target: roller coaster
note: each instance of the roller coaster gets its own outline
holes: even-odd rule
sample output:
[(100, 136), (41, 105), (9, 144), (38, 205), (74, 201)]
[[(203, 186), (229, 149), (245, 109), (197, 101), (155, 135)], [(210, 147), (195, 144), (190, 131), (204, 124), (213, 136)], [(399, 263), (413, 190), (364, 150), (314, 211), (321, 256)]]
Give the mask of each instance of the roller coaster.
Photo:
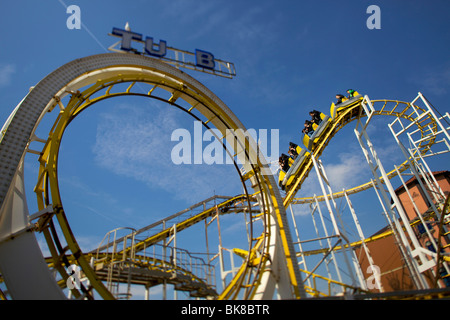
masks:
[[(407, 171), (418, 178), (427, 176), (429, 169), (419, 163), (429, 156), (437, 156), (450, 150), (448, 114), (439, 115), (421, 93), (411, 102), (391, 100), (371, 100), (368, 95), (358, 94), (338, 105), (331, 104), (330, 115), (321, 114), (322, 121), (315, 129), (312, 136), (304, 135), (301, 144), (296, 145), (296, 157), (291, 159), (289, 169), (280, 172), (278, 181), (270, 170), (270, 165), (258, 151), (257, 143), (244, 134), (245, 127), (227, 106), (207, 88), (192, 77), (167, 63), (143, 55), (108, 53), (78, 59), (63, 65), (36, 84), (13, 111), (2, 128), (0, 146), (1, 169), (0, 202), (0, 246), (1, 298), (6, 299), (127, 299), (133, 296), (132, 286), (143, 286), (149, 299), (151, 288), (162, 288), (162, 297), (167, 298), (167, 287), (173, 288), (173, 298), (183, 291), (191, 298), (228, 300), (233, 299), (301, 299), (350, 295), (354, 298), (373, 298), (357, 266), (351, 267), (353, 248), (394, 234), (401, 239), (410, 268), (420, 293), (405, 295), (409, 298), (446, 295), (448, 291), (438, 278), (438, 289), (432, 288), (423, 280), (423, 273), (439, 266), (447, 267), (448, 256), (444, 253), (437, 255), (427, 251), (414, 239), (408, 224), (399, 225), (398, 215), (407, 221), (390, 182), (393, 177), (401, 177)], [(120, 96), (138, 96), (161, 101), (200, 121), (206, 129), (216, 128), (222, 135), (217, 137), (232, 160), (238, 178), (241, 182), (243, 193), (236, 196), (214, 196), (141, 229), (119, 228), (108, 233), (95, 251), (83, 252), (70, 226), (59, 189), (58, 174), (59, 151), (66, 128), (81, 113), (98, 102)], [(332, 192), (320, 156), (337, 132), (353, 121), (357, 123), (355, 132), (374, 178), (363, 185), (338, 192)], [(336, 198), (345, 198), (350, 205), (349, 196), (371, 188), (375, 190), (387, 216), (392, 220), (391, 230), (367, 239), (360, 231), (360, 240), (352, 242), (346, 234), (335, 202)], [(308, 204), (317, 211), (321, 202), (326, 203), (334, 231), (325, 235), (328, 246), (309, 251), (303, 250), (291, 205)], [(366, 129), (373, 116), (391, 116), (394, 120), (389, 127), (407, 160), (389, 172), (385, 171), (367, 135)], [(37, 157), (38, 172), (35, 190), (38, 212), (29, 215), (24, 180), (24, 160), (27, 155)], [(430, 201), (432, 215), (441, 223), (437, 253), (447, 244), (448, 200), (440, 189)], [(318, 265), (342, 251), (351, 281), (318, 274)], [(295, 196), (313, 168), (318, 173), (323, 195), (300, 198)], [(245, 240), (237, 246), (222, 228), (227, 220), (233, 220), (243, 218), (238, 225)], [(41, 122), (50, 117), (53, 121), (47, 137), (38, 137), (36, 133)], [(190, 236), (206, 246), (206, 254), (186, 249)], [(305, 268), (305, 256), (324, 256), (312, 271)], [(37, 236), (45, 240), (49, 255), (45, 257)], [(405, 147), (400, 137), (407, 134), (411, 146)], [(444, 146), (443, 150), (435, 151), (436, 146)], [(287, 215), (291, 207), (292, 221)], [(197, 232), (201, 225), (204, 232)], [(293, 230), (298, 241), (294, 241)]]

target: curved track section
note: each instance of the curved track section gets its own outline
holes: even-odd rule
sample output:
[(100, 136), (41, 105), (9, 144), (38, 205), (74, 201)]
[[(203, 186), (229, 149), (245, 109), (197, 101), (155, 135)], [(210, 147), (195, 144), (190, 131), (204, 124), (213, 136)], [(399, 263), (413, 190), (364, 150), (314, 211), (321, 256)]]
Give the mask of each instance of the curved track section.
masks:
[[(349, 123), (367, 116), (361, 104), (370, 102), (373, 106), (373, 111), (371, 116), (389, 116), (407, 120), (419, 130), (423, 141), (418, 146), (420, 154), (425, 154), (430, 151), (431, 146), (435, 143), (435, 134), (439, 129), (433, 116), (427, 112), (422, 108), (408, 102), (393, 100), (370, 100), (366, 97), (350, 107), (343, 110), (334, 116), (330, 125), (321, 135), (311, 150), (312, 154), (318, 159), (332, 138), (345, 126)], [(310, 157), (303, 165), (294, 179), (290, 187), (286, 192), (283, 203), (286, 208), (290, 204), (297, 204), (310, 203), (315, 201), (312, 197), (306, 198), (295, 198), (295, 195), (313, 167), (313, 161)], [(357, 193), (372, 188), (373, 185), (371, 181), (347, 190), (346, 191), (347, 195)], [(400, 173), (409, 167), (408, 159), (398, 166)], [(390, 179), (398, 175), (395, 169), (386, 174)], [(333, 198), (344, 197), (344, 191), (332, 194)], [(324, 201), (324, 196), (317, 196), (318, 201)], [(379, 178), (382, 182), (382, 177)]]
[[(316, 139), (312, 145), (305, 144), (312, 155), (310, 158), (306, 157), (303, 164), (294, 177), (290, 179), (291, 183), (285, 186), (286, 194), (283, 202), (286, 208), (292, 204), (312, 203), (326, 200), (328, 205), (330, 200), (357, 193), (375, 186), (374, 180), (356, 187), (333, 194), (330, 189), (320, 197), (300, 198), (295, 198), (295, 195), (312, 169), (317, 164), (314, 160), (320, 156), (337, 132), (350, 122), (357, 120), (357, 125), (355, 131), (359, 140), (359, 126), (366, 127), (373, 116), (390, 116), (396, 118), (389, 126), (395, 138), (405, 131), (411, 140), (411, 134), (416, 135), (412, 143), (414, 147), (408, 156), (404, 153), (407, 158), (400, 166), (388, 173), (380, 170), (382, 176), (378, 177), (373, 169), (374, 178), (387, 185), (387, 181), (398, 175), (409, 168), (413, 170), (416, 164), (415, 159), (437, 154), (431, 150), (433, 146), (447, 140), (438, 140), (437, 136), (441, 134), (448, 136), (447, 130), (436, 116), (421, 94), (419, 94), (427, 108), (420, 107), (414, 103), (392, 100), (371, 100), (366, 96), (355, 101), (350, 106), (341, 108), (337, 114), (333, 114), (333, 104), (330, 109), (331, 121)], [(325, 256), (331, 252), (346, 249), (389, 236), (392, 232), (386, 232), (370, 238), (343, 245), (328, 246), (330, 248), (306, 251), (301, 250), (297, 253), (301, 261), (305, 261), (302, 257), (320, 253)], [(437, 217), (445, 217), (444, 210), (440, 211), (430, 206), (429, 210), (433, 210)], [(410, 227), (408, 231), (411, 239), (415, 240)], [(422, 223), (418, 218), (411, 226)], [(287, 180), (281, 174), (279, 182)], [(421, 250), (420, 244), (416, 241), (414, 245)], [(428, 266), (434, 266), (435, 258)], [(363, 123), (363, 117), (367, 117), (367, 121)], [(369, 165), (374, 165), (368, 157)], [(421, 263), (428, 263), (425, 258)], [(395, 123), (400, 128), (394, 128)], [(417, 211), (419, 217), (423, 215)], [(308, 293), (312, 291), (307, 287)], [(312, 295), (318, 295), (314, 291)], [(317, 174), (322, 175), (323, 171)], [(324, 180), (328, 179), (323, 175)], [(402, 216), (404, 220), (408, 218)], [(312, 274), (308, 274), (307, 279)], [(314, 273), (313, 277), (318, 277)]]
[[(304, 296), (301, 278), (293, 249), (281, 196), (272, 175), (264, 174), (268, 167), (265, 161), (257, 152), (256, 143), (244, 136), (245, 128), (227, 106), (203, 85), (183, 72), (155, 59), (136, 55), (108, 53), (75, 60), (54, 71), (36, 85), (14, 111), (3, 128), (0, 146), (0, 156), (2, 163), (0, 174), (0, 269), (11, 296), (16, 299), (63, 299), (64, 295), (48, 268), (33, 233), (40, 232), (44, 234), (51, 253), (54, 266), (59, 272), (62, 281), (67, 282), (72, 278), (68, 269), (73, 260), (89, 280), (89, 287), (73, 288), (72, 293), (75, 297), (93, 299), (95, 292), (106, 300), (115, 298), (97, 275), (81, 250), (70, 228), (59, 193), (57, 169), (59, 148), (64, 131), (80, 112), (98, 101), (121, 95), (138, 95), (158, 99), (178, 108), (202, 122), (206, 128), (216, 127), (221, 133), (220, 141), (226, 140), (228, 132), (233, 132), (231, 147), (223, 146), (234, 161), (244, 187), (249, 207), (251, 193), (257, 200), (264, 225), (264, 231), (261, 236), (252, 236), (248, 246), (248, 256), (239, 271), (222, 294), (223, 299), (236, 298), (240, 289), (245, 288), (244, 299), (271, 299), (276, 289), (280, 298), (296, 298)], [(26, 202), (23, 180), (23, 165), (26, 152), (39, 153), (40, 170), (35, 190), (38, 200), (39, 212), (29, 216)], [(47, 139), (37, 138), (35, 132), (43, 117), (54, 110), (58, 113), (57, 119)], [(250, 179), (253, 192), (248, 191), (237, 164), (238, 160), (247, 172), (252, 172)], [(128, 88), (124, 92), (112, 93), (114, 85), (128, 83)], [(144, 84), (150, 88), (146, 93), (133, 91), (136, 83)], [(42, 150), (34, 151), (30, 149), (30, 142), (43, 142)], [(67, 245), (63, 245), (57, 231), (58, 224)], [(166, 96), (155, 96), (155, 89), (166, 91)], [(71, 97), (66, 106), (61, 102), (67, 96)]]

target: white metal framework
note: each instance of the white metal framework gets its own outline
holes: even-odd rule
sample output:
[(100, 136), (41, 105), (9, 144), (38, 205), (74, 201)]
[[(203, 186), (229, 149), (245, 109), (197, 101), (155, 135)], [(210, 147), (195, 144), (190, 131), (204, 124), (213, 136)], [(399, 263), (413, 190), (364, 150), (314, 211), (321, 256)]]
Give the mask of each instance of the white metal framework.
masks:
[[(338, 192), (332, 191), (321, 160), (317, 159), (313, 154), (311, 158), (317, 174), (317, 179), (323, 194), (295, 199), (289, 205), (291, 210), (292, 224), (297, 237), (299, 264), (307, 275), (304, 279), (307, 292), (313, 296), (324, 296), (324, 286), (320, 287), (316, 282), (318, 278), (327, 282), (329, 287), (333, 284), (342, 288), (341, 293), (345, 295), (356, 293), (351, 286), (346, 286), (342, 276), (344, 270), (350, 270), (348, 260), (343, 266), (339, 266), (336, 253), (352, 248), (360, 248), (359, 255), (364, 252), (368, 265), (368, 270), (361, 270), (357, 262), (351, 273), (350, 282), (362, 291), (375, 289), (381, 293), (386, 293), (381, 280), (387, 274), (381, 274), (369, 248), (368, 243), (392, 236), (401, 253), (403, 262), (409, 273), (415, 288), (419, 290), (432, 290), (433, 285), (429, 280), (429, 272), (438, 280), (439, 276), (435, 264), (441, 263), (442, 274), (448, 274), (447, 262), (443, 259), (441, 238), (434, 240), (430, 230), (425, 226), (425, 232), (430, 240), (428, 245), (418, 239), (416, 229), (419, 222), (426, 226), (430, 225), (429, 217), (435, 215), (434, 226), (439, 220), (448, 221), (438, 214), (444, 211), (443, 207), (446, 197), (435, 178), (425, 159), (432, 156), (441, 156), (449, 151), (448, 133), (450, 128), (447, 114), (439, 115), (420, 92), (418, 97), (410, 103), (393, 100), (372, 100), (366, 95), (362, 99), (356, 122), (355, 134), (373, 177), (370, 182), (360, 186)], [(394, 165), (394, 169), (387, 173), (372, 143), (367, 130), (372, 119), (378, 115), (394, 116), (395, 120), (388, 125), (405, 157), (405, 161), (400, 165)], [(388, 225), (386, 230), (367, 238), (359, 221), (356, 211), (349, 196), (373, 187)], [(309, 203), (313, 227), (318, 238), (300, 241), (302, 225), (296, 220), (294, 207)], [(405, 176), (415, 177), (422, 189), (421, 193), (428, 199), (429, 207), (428, 212), (419, 212), (405, 182)], [(412, 221), (407, 215), (395, 191), (391, 181), (393, 177), (398, 177), (417, 213), (417, 219)], [(352, 218), (356, 231), (356, 240), (350, 241), (345, 237), (347, 228), (342, 224), (343, 209), (338, 209), (335, 200), (343, 197), (349, 212), (347, 219)], [(334, 232), (329, 233), (319, 202), (325, 203), (326, 211), (333, 213), (327, 217)], [(306, 269), (310, 264), (307, 256), (322, 255), (322, 259), (311, 269)], [(318, 249), (305, 250), (304, 245), (318, 242)], [(321, 264), (327, 276), (319, 277), (316, 272)], [(448, 237), (448, 230), (443, 224), (441, 234)], [(406, 136), (407, 148), (400, 138), (401, 134)], [(437, 282), (439, 288), (446, 289), (443, 281)], [(364, 280), (363, 271), (372, 276)], [(354, 250), (346, 250), (350, 254), (355, 254)], [(322, 224), (322, 235), (318, 232)], [(355, 255), (349, 256), (356, 262)], [(425, 106), (417, 106), (420, 101)], [(329, 269), (332, 263), (334, 270)], [(441, 252), (440, 258), (436, 252)], [(398, 269), (384, 271), (392, 272)]]

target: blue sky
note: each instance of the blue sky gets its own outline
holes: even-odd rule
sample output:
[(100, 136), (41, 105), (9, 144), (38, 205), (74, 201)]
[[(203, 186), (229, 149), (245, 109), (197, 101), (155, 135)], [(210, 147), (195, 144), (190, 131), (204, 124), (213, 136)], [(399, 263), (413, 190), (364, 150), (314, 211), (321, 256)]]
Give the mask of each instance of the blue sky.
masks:
[[(2, 98), (0, 117), (2, 123), (31, 87), (58, 67), (77, 58), (105, 52), (118, 39), (108, 36), (113, 27), (123, 28), (128, 21), (132, 30), (155, 39), (168, 41), (166, 45), (193, 52), (196, 48), (212, 52), (217, 58), (234, 62), (238, 76), (231, 80), (191, 71), (186, 71), (205, 85), (229, 106), (247, 128), (279, 130), (281, 153), (290, 141), (299, 142), (301, 128), (309, 110), (316, 109), (327, 113), (335, 95), (351, 87), (374, 99), (413, 100), (420, 90), (441, 112), (448, 112), (448, 99), (450, 95), (450, 59), (448, 54), (450, 39), (450, 3), (445, 0), (421, 1), (381, 0), (311, 1), (268, 0), (229, 1), (178, 0), (90, 1), (63, 0), (26, 1), (1, 1), (0, 94)], [(65, 135), (60, 158), (60, 179), (62, 198), (72, 226), (82, 245), (90, 249), (96, 246), (106, 232), (120, 226), (139, 228), (185, 208), (216, 193), (233, 196), (242, 191), (232, 166), (204, 166), (174, 167), (167, 156), (172, 146), (167, 139), (175, 128), (192, 128), (192, 121), (161, 104), (143, 99), (122, 98), (100, 103), (80, 116), (69, 128)], [(351, 129), (342, 131), (329, 146), (323, 156), (324, 163), (337, 188), (348, 187), (367, 181), (371, 177)], [(389, 142), (390, 134), (384, 124), (391, 119), (377, 119), (371, 132), (375, 144), (382, 149), (389, 169), (403, 157)], [(66, 26), (67, 15), (65, 6), (74, 4), (81, 8), (82, 30), (69, 30)], [(377, 4), (381, 10), (381, 29), (369, 30), (366, 25), (368, 5)], [(373, 214), (367, 206), (361, 206), (361, 215), (367, 222), (367, 233), (371, 234), (385, 223), (381, 217), (372, 224)], [(448, 170), (448, 156), (433, 162), (433, 170)], [(26, 172), (27, 183), (32, 187), (38, 171), (30, 167)], [(299, 194), (307, 195), (319, 191), (312, 180)], [(35, 210), (35, 201), (29, 193), (30, 211)]]

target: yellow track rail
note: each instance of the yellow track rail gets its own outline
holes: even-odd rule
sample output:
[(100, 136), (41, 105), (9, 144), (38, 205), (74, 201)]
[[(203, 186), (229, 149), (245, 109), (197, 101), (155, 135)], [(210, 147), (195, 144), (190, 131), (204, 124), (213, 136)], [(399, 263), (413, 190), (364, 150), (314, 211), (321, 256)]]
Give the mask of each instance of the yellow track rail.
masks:
[[(59, 107), (60, 111), (54, 124), (50, 131), (48, 139), (40, 154), (39, 161), (40, 165), (37, 182), (35, 188), (39, 211), (52, 206), (53, 212), (42, 217), (37, 224), (39, 229), (44, 235), (53, 259), (53, 264), (65, 281), (69, 276), (65, 269), (69, 264), (66, 258), (66, 252), (71, 251), (77, 262), (90, 280), (91, 284), (103, 298), (112, 299), (112, 295), (96, 277), (93, 271), (78, 245), (67, 221), (59, 192), (57, 173), (58, 154), (63, 135), (66, 128), (80, 113), (95, 103), (106, 99), (120, 96), (131, 95), (155, 98), (166, 102), (186, 112), (201, 121), (198, 113), (208, 118), (202, 122), (206, 127), (206, 123), (219, 124), (224, 128), (224, 124), (233, 130), (240, 128), (240, 124), (234, 124), (229, 115), (226, 111), (215, 113), (209, 109), (208, 105), (214, 105), (215, 101), (209, 100), (186, 86), (183, 82), (173, 78), (167, 77), (157, 71), (121, 73), (107, 70), (103, 73), (109, 75), (101, 79), (102, 70), (95, 70), (99, 75), (98, 81), (83, 91), (71, 92), (72, 96), (66, 106), (62, 105), (58, 97), (54, 97), (54, 103), (48, 111), (50, 112), (55, 108)], [(272, 194), (273, 190), (266, 186), (271, 184), (267, 177), (258, 171), (252, 178), (253, 182), (252, 188), (256, 188), (266, 231), (260, 236), (265, 240), (258, 243), (258, 249), (264, 257), (268, 253), (266, 244), (270, 241), (270, 233), (267, 221), (267, 215), (271, 214), (280, 217), (279, 208), (275, 207), (273, 213), (269, 213), (269, 204), (277, 201)], [(200, 215), (182, 222), (178, 227), (184, 229), (214, 214), (214, 210), (209, 210)], [(292, 284), (297, 296), (299, 296), (298, 287), (294, 270), (295, 256), (288, 256), (287, 260)], [(137, 249), (149, 243), (153, 243), (165, 238), (170, 234), (166, 231), (157, 235), (138, 245)], [(66, 247), (62, 246), (55, 228), (53, 217), (57, 219), (67, 243)], [(146, 94), (133, 92), (136, 83), (150, 85), (150, 89)], [(152, 94), (156, 89), (162, 89), (172, 94), (169, 99), (161, 98)], [(176, 102), (180, 98), (189, 103), (192, 107), (187, 110)], [(128, 86), (125, 91), (113, 92), (115, 88), (128, 82)], [(260, 273), (256, 272), (256, 276), (246, 278), (257, 285)], [(261, 258), (257, 269), (263, 269), (267, 260)], [(251, 273), (255, 266), (250, 267), (245, 263), (247, 275)], [(249, 247), (251, 251), (254, 246), (256, 239), (253, 235)], [(286, 236), (284, 231), (287, 226), (281, 226), (282, 238)], [(285, 250), (290, 249), (285, 240)], [(251, 213), (250, 200), (248, 200), (249, 211)], [(252, 196), (248, 193), (243, 196), (248, 198)], [(278, 222), (282, 224), (283, 219), (279, 217)], [(74, 292), (75, 297), (83, 294)], [(259, 167), (258, 163), (251, 167)], [(245, 189), (244, 181), (241, 177)]]
[[(219, 209), (223, 208), (237, 200), (245, 199), (245, 196), (243, 195), (226, 200), (214, 207), (212, 207), (204, 211), (174, 225), (178, 233), (188, 228), (193, 225), (217, 214), (222, 214)], [(171, 226), (143, 240), (138, 242), (132, 247), (126, 248), (125, 253), (126, 254), (132, 250), (136, 252), (142, 251), (143, 249), (159, 242), (163, 240), (168, 238), (173, 235), (173, 227)]]
[[(69, 276), (66, 270), (70, 263), (67, 257), (72, 256), (89, 279), (92, 287), (105, 299), (113, 299), (112, 295), (97, 277), (79, 246), (70, 228), (59, 192), (58, 177), (58, 154), (64, 132), (68, 125), (82, 112), (92, 105), (100, 101), (119, 96), (132, 95), (152, 98), (167, 102), (201, 121), (205, 127), (214, 126), (219, 129), (225, 139), (225, 129), (235, 130), (243, 127), (236, 118), (215, 96), (205, 93), (207, 89), (189, 79), (184, 74), (173, 68), (144, 57), (136, 57), (132, 55), (108, 54), (82, 59), (66, 65), (68, 70), (73, 70), (73, 65), (80, 63), (80, 70), (87, 70), (72, 78), (66, 75), (64, 79), (77, 82), (71, 86), (84, 91), (72, 90), (69, 84), (55, 94), (44, 110), (50, 112), (59, 107), (59, 113), (38, 159), (40, 164), (35, 191), (40, 212), (52, 207), (48, 213), (41, 216), (36, 226), (36, 230), (44, 234), (51, 254), (54, 267), (66, 281)], [(222, 297), (238, 297), (239, 290), (244, 289), (244, 298), (252, 298), (261, 282), (262, 275), (270, 271), (267, 267), (271, 249), (269, 245), (279, 236), (284, 254), (289, 279), (294, 297), (301, 297), (299, 278), (297, 274), (297, 261), (290, 239), (289, 227), (284, 212), (288, 205), (294, 201), (296, 193), (312, 168), (311, 159), (300, 170), (284, 199), (279, 199), (278, 191), (273, 190), (273, 178), (260, 173), (261, 163), (255, 163), (250, 166), (251, 175), (247, 177), (240, 176), (251, 213), (250, 197), (255, 196), (258, 200), (264, 231), (258, 238), (252, 234), (246, 259), (237, 275), (223, 293)], [(358, 105), (342, 112), (322, 135), (312, 151), (315, 157), (319, 157), (334, 135), (346, 124), (362, 116)], [(376, 100), (372, 103), (381, 101), (384, 105), (375, 115), (389, 115), (415, 121), (410, 103), (388, 100)], [(200, 216), (181, 222), (180, 228), (185, 229), (214, 213), (209, 211)], [(61, 83), (50, 76), (47, 81), (37, 85), (33, 92), (46, 87), (47, 83)], [(148, 92), (140, 93), (133, 91), (138, 83), (150, 86)], [(433, 118), (429, 123), (417, 123), (424, 137), (426, 128), (433, 127)], [(63, 246), (55, 227), (56, 222), (60, 227), (67, 244)], [(160, 89), (170, 93), (170, 98), (153, 95)], [(71, 93), (70, 101), (64, 106), (61, 102), (61, 96)], [(434, 141), (430, 140), (421, 146), (421, 152), (425, 153)], [(248, 193), (245, 178), (251, 178), (253, 193)], [(149, 240), (149, 244), (168, 236), (167, 232)], [(176, 102), (181, 98), (191, 107), (185, 108)], [(358, 192), (365, 187), (371, 187), (366, 184), (346, 193)], [(86, 296), (86, 292), (73, 291), (75, 297)], [(112, 91), (125, 84), (129, 85), (126, 89), (119, 92)], [(397, 103), (392, 109), (386, 106), (392, 102)], [(277, 226), (275, 235), (272, 228), (273, 224)], [(123, 64), (110, 62), (124, 60)], [(56, 76), (63, 67), (54, 72)], [(25, 105), (31, 102), (24, 99)], [(95, 76), (96, 82), (91, 82)]]
[[(135, 267), (138, 267), (144, 269), (162, 272), (172, 276), (172, 282), (176, 283), (177, 281), (173, 275), (174, 273), (181, 274), (194, 281), (202, 285), (206, 288), (210, 287), (209, 284), (190, 271), (176, 265), (171, 264), (170, 262), (152, 257), (141, 255), (137, 255), (132, 259), (127, 258), (128, 256), (120, 253), (116, 253), (113, 260), (111, 254), (105, 253), (96, 254), (92, 253), (85, 254), (85, 259), (90, 260), (94, 257), (94, 268), (97, 272), (102, 269), (107, 270), (110, 264), (116, 262), (122, 262), (125, 264), (131, 264)], [(77, 260), (72, 256), (66, 256), (67, 260), (72, 264), (76, 264)], [(46, 258), (49, 268), (55, 268), (52, 258)], [(63, 279), (57, 282), (61, 288), (65, 288), (67, 284)], [(153, 285), (159, 284), (156, 277)], [(127, 279), (121, 281), (125, 282), (130, 281)], [(133, 279), (129, 280), (133, 283)], [(149, 282), (150, 285), (153, 282)]]
[[(361, 104), (357, 104), (352, 107), (342, 112), (323, 134), (321, 139), (314, 150), (316, 157), (320, 155), (334, 135), (347, 124), (361, 117)], [(399, 117), (404, 118), (410, 121), (414, 122), (415, 120), (411, 113), (406, 112), (411, 108), (410, 103), (393, 100), (372, 100), (375, 105), (384, 104), (381, 108), (375, 111), (374, 115), (379, 115)], [(236, 292), (244, 278), (248, 270), (244, 264), (238, 272), (236, 277), (230, 284), (222, 294), (220, 298), (227, 299), (231, 297), (236, 298)], [(196, 216), (177, 224), (177, 230), (181, 230), (206, 218), (212, 214), (212, 208)], [(299, 170), (299, 174), (296, 178), (297, 184), (288, 192), (292, 194), (301, 187), (301, 183), (312, 168), (312, 159)], [(170, 230), (168, 229), (150, 237), (141, 243), (149, 245), (162, 240), (170, 236)], [(417, 124), (423, 135), (425, 135), (425, 128), (432, 124), (432, 128), (437, 129), (436, 125), (431, 117), (421, 120), (422, 124)], [(356, 193), (372, 187), (372, 183), (369, 182), (345, 191), (349, 194)], [(392, 234), (392, 231), (388, 231), (381, 234), (365, 239), (364, 242), (372, 242), (386, 237)], [(428, 152), (435, 139), (430, 139), (420, 146), (422, 154)], [(327, 249), (314, 250), (297, 253), (297, 256), (304, 255), (312, 255), (326, 252)], [(307, 203), (312, 201), (312, 198), (294, 198), (292, 203)], [(400, 165), (400, 172), (408, 168), (408, 160)], [(351, 247), (360, 245), (364, 241), (357, 241), (350, 244)], [(398, 173), (394, 170), (388, 173), (389, 178), (393, 177)], [(334, 193), (332, 197), (338, 197), (343, 196), (343, 192)], [(341, 250), (343, 246), (337, 246), (332, 250)], [(392, 104), (391, 109), (386, 111), (387, 104)], [(319, 201), (323, 200), (324, 196), (320, 196)], [(289, 205), (286, 201), (286, 196), (284, 204)], [(253, 255), (247, 253), (252, 259)], [(247, 177), (252, 175), (250, 172)], [(415, 108), (420, 109), (416, 105)]]
[[(415, 122), (423, 137), (437, 131), (438, 127), (434, 118), (430, 115), (417, 122), (417, 116), (415, 116), (415, 109), (425, 113), (425, 110), (417, 106), (413, 106), (408, 102), (393, 100), (371, 100), (375, 110), (373, 116), (391, 116), (404, 119)], [(366, 115), (362, 113), (361, 102), (343, 111), (335, 118), (322, 135), (312, 151), (313, 155), (317, 158), (322, 154), (328, 144), (337, 132), (349, 123)], [(286, 209), (291, 203), (295, 204), (310, 203), (315, 201), (313, 197), (301, 198), (295, 198), (295, 195), (313, 167), (312, 159), (309, 159), (299, 171), (291, 187), (287, 191), (283, 202)], [(420, 142), (419, 148), (421, 154), (426, 154), (434, 143), (436, 138), (433, 138)], [(348, 194), (354, 194), (368, 189), (373, 186), (371, 181), (366, 183), (352, 188), (345, 191)], [(405, 160), (398, 168), (401, 173), (409, 167), (408, 160)], [(386, 174), (390, 179), (398, 175), (395, 169)], [(344, 197), (344, 192), (340, 191), (333, 194), (334, 198)], [(324, 195), (316, 197), (320, 201), (324, 201)], [(383, 181), (382, 177), (379, 178)]]

